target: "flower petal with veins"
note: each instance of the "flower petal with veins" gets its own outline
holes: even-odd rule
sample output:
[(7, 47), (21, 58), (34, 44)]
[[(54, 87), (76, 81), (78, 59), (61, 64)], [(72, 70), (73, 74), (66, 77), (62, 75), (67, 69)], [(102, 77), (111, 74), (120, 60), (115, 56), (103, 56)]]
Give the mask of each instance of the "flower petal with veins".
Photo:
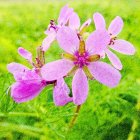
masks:
[(118, 16), (114, 19), (113, 19), (108, 29), (108, 31), (111, 35), (116, 36), (120, 33), (123, 27), (123, 21), (121, 17)]
[(63, 78), (59, 78), (61, 79), (58, 79), (55, 88), (54, 86), (53, 95), (54, 102), (56, 106), (63, 106), (69, 102), (70, 102), (74, 99), (71, 97), (69, 97), (70, 90), (65, 82)]
[(71, 70), (74, 65), (72, 61), (67, 60), (63, 59), (62, 59), (48, 63), (41, 68), (41, 74), (43, 78), (44, 79), (48, 81), (56, 80), (63, 77), (67, 75), (70, 70)]
[(117, 70), (110, 65), (106, 63), (102, 62), (92, 62), (88, 67), (94, 78), (101, 83), (105, 85), (110, 87), (114, 87), (117, 86), (121, 78), (121, 75), (118, 70)]
[(130, 55), (134, 55), (135, 51), (136, 51), (133, 45), (129, 42), (121, 39), (118, 39), (114, 41), (114, 45), (113, 46), (112, 44), (110, 48), (117, 51), (118, 52), (122, 53), (123, 54)]
[(75, 31), (68, 27), (63, 27), (59, 29), (57, 33), (57, 39), (58, 43), (63, 50), (69, 53), (73, 53), (72, 54), (77, 50), (78, 50), (79, 46), (79, 40), (77, 35)]
[(48, 34), (48, 36), (43, 40), (42, 45), (42, 50), (44, 51), (48, 50), (48, 49), (52, 43), (55, 39), (56, 37), (56, 33), (54, 32), (50, 32), (52, 33)]
[(113, 66), (119, 70), (123, 69), (122, 68), (122, 64), (119, 58), (112, 52), (108, 49), (107, 51), (106, 49), (106, 53)]
[(18, 103), (25, 102), (29, 100), (31, 100), (35, 97), (42, 91), (45, 86), (39, 81), (35, 81), (35, 80), (33, 81), (17, 82), (12, 85), (11, 88), (11, 95), (14, 100)]
[(96, 12), (95, 14), (94, 12), (93, 19), (95, 24), (96, 30), (105, 29), (106, 29), (106, 24), (104, 18), (100, 13)]
[(74, 30), (77, 30), (80, 26), (80, 20), (78, 15), (74, 12), (73, 13), (70, 17), (69, 20), (69, 27)]
[(59, 15), (58, 20), (58, 24), (62, 26), (63, 25), (65, 25), (68, 21), (69, 18), (73, 12), (73, 8), (69, 8), (68, 5), (66, 5), (63, 7), (62, 8)]
[(24, 72), (29, 70), (29, 68), (27, 68), (27, 67), (23, 65), (18, 63), (13, 62), (7, 65), (7, 67), (8, 71), (14, 75), (15, 80), (17, 80), (17, 81), (22, 79), (22, 76)]
[(88, 81), (86, 76), (82, 69), (78, 69), (73, 78), (72, 85), (73, 100), (74, 104), (79, 105), (80, 105), (84, 103), (87, 97), (88, 93)]
[(18, 53), (24, 58), (28, 60), (30, 62), (32, 62), (32, 54), (28, 51), (25, 49), (21, 47), (18, 48)]

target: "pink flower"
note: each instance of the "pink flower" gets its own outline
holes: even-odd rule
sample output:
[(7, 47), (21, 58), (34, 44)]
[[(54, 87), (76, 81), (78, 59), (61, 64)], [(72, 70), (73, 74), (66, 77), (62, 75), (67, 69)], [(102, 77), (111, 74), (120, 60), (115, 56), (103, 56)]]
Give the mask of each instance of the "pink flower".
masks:
[(56, 105), (59, 106), (65, 105), (66, 104), (71, 101), (72, 101), (72, 98), (68, 96), (69, 92), (69, 89), (65, 82), (63, 78), (60, 78), (57, 82), (56, 80), (50, 81), (43, 79), (41, 74), (40, 71), (42, 68), (44, 61), (41, 53), (43, 53), (40, 49), (39, 47), (38, 51), (38, 55), (36, 59), (36, 63), (35, 64), (32, 60), (32, 54), (28, 51), (21, 47), (19, 48), (18, 49), (18, 53), (24, 58), (28, 60), (30, 64), (32, 64), (33, 67), (34, 68), (30, 69), (23, 65), (14, 62), (7, 65), (7, 68), (9, 72), (13, 74), (16, 81), (11, 87), (11, 95), (14, 100), (18, 103), (25, 102), (29, 100), (31, 100), (41, 93), (41, 92), (47, 85), (52, 84), (54, 85), (55, 83), (54, 89), (54, 93), (53, 97)]
[(89, 19), (83, 23), (81, 27), (80, 26), (80, 19), (78, 15), (74, 12), (72, 8), (69, 8), (67, 5), (63, 7), (60, 12), (59, 17), (57, 22), (59, 23), (57, 25), (54, 20), (51, 20), (47, 30), (46, 29), (45, 34), (47, 34), (47, 37), (43, 40), (42, 45), (42, 50), (45, 51), (49, 48), (52, 42), (56, 39), (57, 33), (60, 28), (64, 26), (67, 26), (76, 31), (79, 36), (82, 35), (86, 28), (87, 27), (90, 25), (91, 21), (91, 19)]
[(23, 65), (16, 63), (13, 62), (13, 63), (8, 64), (7, 68), (9, 72), (13, 74), (16, 81), (13, 85), (12, 83), (11, 90), (11, 96), (15, 101), (19, 103), (24, 102), (25, 102), (32, 99), (38, 95), (44, 88), (47, 84), (47, 81), (43, 80), (35, 70), (31, 70)]
[[(11, 87), (11, 95), (14, 100), (19, 103), (27, 101), (32, 99), (38, 95), (44, 88), (46, 86), (49, 84), (53, 83), (55, 81), (48, 81), (44, 80), (40, 74), (40, 69), (42, 69), (38, 67), (41, 65), (37, 64), (35, 65), (36, 67), (32, 69), (30, 69), (25, 66), (24, 65), (13, 62), (7, 65), (7, 67), (8, 71), (13, 74), (16, 81)], [(21, 46), (18, 50), (19, 54), (26, 59), (31, 63), (32, 63), (32, 54), (23, 48)]]
[(65, 6), (61, 9), (57, 22), (59, 23), (57, 25), (54, 20), (51, 20), (47, 30), (46, 29), (45, 34), (48, 36), (43, 40), (42, 45), (42, 50), (45, 51), (49, 48), (51, 44), (56, 38), (57, 33), (58, 29), (62, 27), (62, 26), (66, 26), (68, 25), (68, 21), (70, 16), (73, 12), (73, 9), (68, 7), (67, 5)]
[[(120, 70), (122, 69), (122, 64), (119, 58), (111, 51), (109, 50), (112, 49), (120, 53), (128, 55), (133, 55), (135, 53), (135, 49), (133, 45), (129, 42), (121, 39), (117, 39), (117, 36), (121, 31), (123, 27), (123, 19), (122, 21), (121, 17), (117, 16), (114, 20), (112, 20), (111, 24), (110, 24), (108, 29), (108, 33), (110, 36), (110, 40), (108, 44), (109, 46), (105, 51), (104, 53), (106, 53), (109, 59), (114, 67)], [(99, 13), (95, 13), (93, 16), (93, 21), (94, 19), (95, 26), (97, 30), (100, 29), (104, 29), (106, 28), (106, 24), (103, 16)]]
[[(51, 62), (43, 66), (40, 72), (43, 78), (49, 81), (58, 79), (64, 77), (64, 76), (74, 74), (72, 85), (73, 102), (77, 105), (84, 103), (87, 97), (88, 91), (88, 78), (93, 79), (95, 79), (101, 83), (106, 85), (110, 87), (114, 87), (119, 83), (121, 76), (118, 70), (117, 70), (111, 66), (106, 63), (98, 61), (100, 58), (99, 54), (105, 49), (110, 39), (108, 33), (104, 30), (99, 30), (92, 33), (91, 34), (85, 42), (83, 40), (79, 40), (79, 39), (76, 32), (70, 28), (68, 27), (62, 27), (62, 28), (58, 30), (57, 37), (58, 42), (60, 46), (66, 53), (63, 54), (63, 59), (58, 60), (53, 62)], [(59, 90), (58, 93), (59, 95)]]

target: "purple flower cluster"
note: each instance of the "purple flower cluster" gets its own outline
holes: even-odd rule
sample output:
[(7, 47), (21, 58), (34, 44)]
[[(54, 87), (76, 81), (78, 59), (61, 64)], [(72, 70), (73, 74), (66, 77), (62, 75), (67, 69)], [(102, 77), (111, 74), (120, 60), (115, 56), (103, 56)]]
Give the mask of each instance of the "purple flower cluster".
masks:
[[(121, 77), (119, 70), (123, 68), (120, 59), (110, 50), (114, 50), (120, 53), (128, 55), (132, 55), (135, 53), (135, 49), (132, 44), (124, 40), (116, 38), (117, 36), (123, 28), (123, 21), (121, 17), (117, 16), (111, 23), (107, 31), (105, 21), (102, 15), (98, 13), (93, 14), (93, 22), (94, 20), (96, 30), (92, 32), (86, 38), (85, 36), (87, 27), (91, 24), (91, 18), (84, 22), (80, 27), (80, 18), (74, 10), (66, 5), (61, 10), (56, 24), (55, 20), (51, 20), (47, 30), (44, 32), (47, 36), (43, 41), (41, 47), (37, 48), (37, 56), (34, 63), (32, 59), (32, 54), (23, 48), (21, 46), (18, 50), (18, 53), (30, 63), (33, 68), (30, 69), (23, 65), (14, 62), (7, 65), (7, 67), (9, 72), (13, 74), (16, 81), (11, 87), (11, 95), (14, 100), (19, 103), (27, 101), (32, 99), (40, 93), (47, 85), (52, 84), (54, 85), (53, 93), (53, 97), (55, 105), (59, 106), (63, 106), (69, 102), (72, 102), (77, 105), (80, 105), (84, 103), (87, 97), (88, 93), (88, 80), (96, 80), (101, 83), (107, 86), (112, 88), (117, 86), (120, 81)], [(64, 50), (63, 54), (61, 59), (45, 64), (45, 53), (55, 40), (57, 41), (60, 48)], [(69, 96), (70, 90), (68, 86), (63, 79), (68, 76), (73, 76), (72, 85), (72, 97)], [(106, 63), (101, 61), (107, 56), (108, 57), (112, 65)]]

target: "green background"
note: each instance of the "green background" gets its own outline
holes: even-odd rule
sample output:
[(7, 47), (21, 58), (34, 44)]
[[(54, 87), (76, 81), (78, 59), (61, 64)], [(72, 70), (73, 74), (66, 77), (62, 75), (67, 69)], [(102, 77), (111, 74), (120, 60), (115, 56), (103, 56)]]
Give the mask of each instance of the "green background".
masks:
[[(54, 139), (83, 140), (140, 140), (140, 64), (140, 1), (138, 0), (93, 0), (84, 1), (80, 0), (74, 1), (58, 1), (54, 0), (46, 1), (6, 1), (0, 1), (0, 139), (19, 140), (53, 140)], [(60, 10), (67, 2), (79, 15), (82, 23), (88, 18), (92, 17), (94, 12), (101, 12), (105, 17), (108, 26), (112, 19), (116, 16), (121, 16), (124, 21), (124, 27), (122, 32), (120, 33), (119, 38), (125, 39), (133, 43), (137, 51), (134, 56), (127, 56), (116, 53), (121, 59), (123, 66), (123, 70), (121, 71), (122, 77), (119, 85), (115, 88), (111, 89), (95, 81), (89, 81), (89, 94), (87, 100), (82, 106), (76, 123), (72, 129), (68, 130), (69, 123), (74, 113), (76, 106), (71, 103), (63, 107), (56, 107), (53, 102), (52, 97), (52, 86), (46, 87), (40, 95), (31, 101), (27, 102), (28, 103), (17, 104), (13, 102), (7, 89), (14, 81), (13, 77), (6, 69), (6, 65), (12, 61), (24, 64), (28, 66), (28, 63), (18, 55), (17, 48), (21, 46), (32, 52), (35, 57), (36, 51), (36, 47), (41, 45), (42, 40), (45, 38), (44, 32), (48, 25), (51, 19), (57, 19)], [(59, 59), (62, 51), (55, 42), (46, 54), (46, 58), (47, 62)], [(95, 28), (93, 22), (87, 31), (93, 31)], [(71, 85), (71, 77), (67, 79), (69, 85)], [(106, 58), (105, 61), (109, 61)]]

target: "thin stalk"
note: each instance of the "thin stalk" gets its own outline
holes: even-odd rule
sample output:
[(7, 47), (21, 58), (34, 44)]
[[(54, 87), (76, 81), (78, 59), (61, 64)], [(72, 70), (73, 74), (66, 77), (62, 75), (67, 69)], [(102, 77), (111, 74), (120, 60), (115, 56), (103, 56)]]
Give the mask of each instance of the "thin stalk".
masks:
[(136, 109), (138, 117), (138, 119), (134, 119), (133, 122), (130, 133), (129, 134), (127, 140), (134, 140), (135, 138), (135, 134), (136, 130), (139, 126), (139, 121), (140, 107), (140, 99), (139, 97), (136, 105)]
[(72, 128), (76, 122), (76, 120), (78, 116), (81, 106), (82, 105), (78, 105), (76, 109), (75, 113), (70, 123), (69, 128)]
[(0, 113), (0, 117), (13, 117), (20, 116), (29, 117), (33, 117), (40, 118), (38, 117), (40, 116), (35, 113), (31, 113), (17, 112), (11, 112), (9, 113)]

